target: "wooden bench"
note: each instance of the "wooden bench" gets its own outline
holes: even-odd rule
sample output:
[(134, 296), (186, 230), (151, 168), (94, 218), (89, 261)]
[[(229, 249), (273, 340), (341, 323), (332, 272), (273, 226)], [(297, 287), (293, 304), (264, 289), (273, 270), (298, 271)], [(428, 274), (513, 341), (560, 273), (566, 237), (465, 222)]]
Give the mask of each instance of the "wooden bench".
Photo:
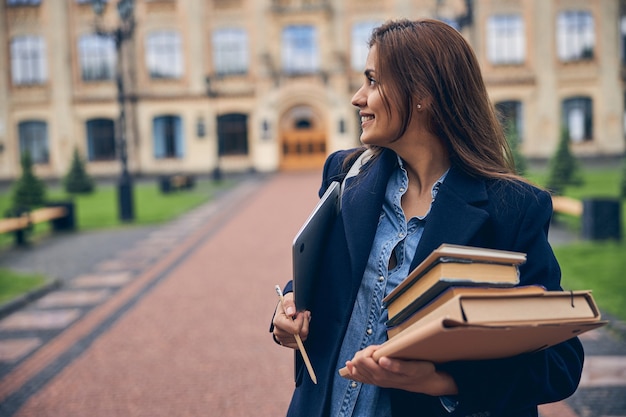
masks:
[(583, 202), (579, 200), (570, 197), (560, 196), (552, 196), (553, 209), (554, 213), (562, 213), (577, 217), (582, 216), (583, 212)]
[(74, 229), (73, 210), (66, 205), (45, 207), (26, 212), (22, 215), (18, 217), (13, 217), (0, 219), (0, 233), (15, 233), (15, 243), (23, 246), (26, 242), (26, 232), (32, 225), (48, 221), (52, 222), (53, 230), (70, 229)]
[(620, 241), (622, 236), (621, 216), (621, 202), (619, 199), (610, 197), (602, 197), (588, 198), (583, 201), (568, 197), (560, 196), (552, 196), (554, 214), (560, 213), (575, 217), (580, 219), (581, 233), (582, 240), (599, 240), (612, 239)]
[(163, 193), (169, 193), (169, 192), (192, 188), (194, 185), (194, 177), (190, 175), (184, 174), (176, 174), (172, 175), (165, 175), (160, 178), (160, 188)]

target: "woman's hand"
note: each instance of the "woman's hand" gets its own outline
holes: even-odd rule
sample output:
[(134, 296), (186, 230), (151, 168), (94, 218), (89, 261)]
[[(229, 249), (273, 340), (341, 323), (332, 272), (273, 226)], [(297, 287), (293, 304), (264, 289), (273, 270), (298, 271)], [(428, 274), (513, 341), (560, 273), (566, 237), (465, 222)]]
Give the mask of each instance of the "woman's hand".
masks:
[(273, 324), (274, 327), (273, 334), (274, 339), (281, 345), (294, 349), (299, 349), (295, 340), (294, 335), (298, 333), (302, 341), (306, 340), (309, 330), (309, 322), (311, 318), (310, 311), (305, 311), (297, 312), (293, 297), (293, 293), (288, 293), (284, 295), (283, 303), (279, 302), (274, 315)]
[(372, 355), (379, 346), (372, 345), (356, 353), (353, 359), (346, 362), (346, 366), (350, 374), (349, 378), (359, 382), (376, 385), (381, 387), (401, 389), (407, 391), (422, 393), (433, 396), (452, 395), (458, 394), (458, 388), (453, 378), (448, 374), (437, 369), (433, 363), (425, 361), (408, 361), (381, 357), (377, 363)]

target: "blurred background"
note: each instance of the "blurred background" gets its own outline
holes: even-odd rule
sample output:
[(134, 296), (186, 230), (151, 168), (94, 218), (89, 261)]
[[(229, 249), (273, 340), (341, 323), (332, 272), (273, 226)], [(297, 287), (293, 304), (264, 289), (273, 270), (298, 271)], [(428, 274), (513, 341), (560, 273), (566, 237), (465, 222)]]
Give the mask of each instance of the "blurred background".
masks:
[[(292, 356), (275, 347), (266, 330), (277, 298), (271, 289), (290, 275), (290, 242), (315, 201), (322, 163), (331, 151), (359, 146), (360, 122), (350, 98), (361, 84), (371, 30), (388, 19), (429, 17), (443, 20), (461, 32), (475, 50), (491, 98), (507, 134), (520, 173), (553, 193), (554, 217), (549, 237), (563, 271), (563, 289), (591, 289), (609, 326), (583, 339), (588, 358), (580, 388), (571, 399), (540, 409), (542, 417), (626, 416), (626, 279), (625, 205), (626, 193), (626, 0), (0, 0), (0, 415), (99, 415), (90, 409), (95, 403), (102, 415), (247, 415), (252, 406), (258, 415), (284, 415), (291, 389)], [(113, 313), (80, 340), (74, 323), (91, 323), (102, 308)], [(233, 305), (245, 310), (247, 320), (232, 327)], [(122, 307), (116, 307), (133, 290), (136, 297)], [(185, 389), (171, 390), (172, 381), (185, 381)], [(273, 379), (283, 381), (278, 389), (264, 383)], [(158, 280), (147, 273), (162, 267)], [(241, 252), (256, 258), (242, 263)], [(83, 291), (87, 284), (99, 291)]]
[(358, 145), (359, 119), (349, 100), (361, 82), (370, 29), (387, 19), (433, 17), (454, 25), (472, 44), (480, 62), (491, 98), (511, 131), (517, 136), (521, 153), (530, 159), (547, 159), (555, 152), (563, 127), (567, 127), (572, 152), (579, 157), (619, 157), (624, 153), (626, 36), (626, 1), (620, 0), (237, 0), (54, 1), (38, 0), (3, 0), (0, 4), (0, 102), (0, 181), (12, 181), (20, 175), (20, 154), (29, 151), (37, 175), (43, 178), (61, 178), (70, 167), (76, 149), (94, 177), (116, 177), (126, 168), (134, 177), (178, 172), (219, 175), (224, 172), (267, 172), (320, 167), (329, 151)]

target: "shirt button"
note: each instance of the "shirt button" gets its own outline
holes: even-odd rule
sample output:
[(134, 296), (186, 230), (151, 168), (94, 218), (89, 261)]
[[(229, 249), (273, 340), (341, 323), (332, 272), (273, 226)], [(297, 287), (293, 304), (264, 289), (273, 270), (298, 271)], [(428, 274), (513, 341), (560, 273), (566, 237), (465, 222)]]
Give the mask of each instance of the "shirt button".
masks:
[(405, 237), (404, 236), (404, 233), (400, 233), (397, 235), (401, 238)]
[(370, 335), (374, 332), (373, 331), (371, 328), (368, 328), (366, 331), (367, 334)]
[(351, 388), (356, 388), (358, 384), (356, 383), (358, 382), (354, 382), (354, 381), (350, 384)]
[(405, 190), (402, 186), (399, 190), (400, 192), (404, 192)]
[(378, 282), (382, 282), (386, 279), (385, 278), (384, 276), (379, 276), (378, 281)]

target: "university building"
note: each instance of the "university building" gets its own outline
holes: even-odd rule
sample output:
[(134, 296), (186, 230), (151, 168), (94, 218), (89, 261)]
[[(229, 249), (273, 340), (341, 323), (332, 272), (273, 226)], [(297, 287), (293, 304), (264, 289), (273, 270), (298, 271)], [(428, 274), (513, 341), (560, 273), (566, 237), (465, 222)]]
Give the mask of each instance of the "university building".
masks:
[(358, 146), (359, 121), (350, 99), (362, 82), (370, 30), (387, 19), (432, 17), (448, 21), (468, 39), (476, 51), (492, 101), (521, 142), (521, 151), (530, 158), (549, 158), (555, 150), (563, 127), (568, 128), (572, 151), (579, 156), (621, 156), (625, 150), (626, 0), (134, 0), (134, 24), (127, 26), (117, 13), (117, 0), (108, 0), (101, 15), (96, 15), (89, 0), (1, 0), (0, 11), (0, 180), (11, 180), (20, 175), (20, 153), (29, 151), (38, 176), (57, 179), (67, 173), (74, 149), (78, 149), (93, 176), (112, 177), (120, 173), (120, 154), (126, 152), (129, 170), (137, 176), (179, 172), (203, 174), (218, 168), (226, 172), (287, 170), (319, 168), (330, 151)]

